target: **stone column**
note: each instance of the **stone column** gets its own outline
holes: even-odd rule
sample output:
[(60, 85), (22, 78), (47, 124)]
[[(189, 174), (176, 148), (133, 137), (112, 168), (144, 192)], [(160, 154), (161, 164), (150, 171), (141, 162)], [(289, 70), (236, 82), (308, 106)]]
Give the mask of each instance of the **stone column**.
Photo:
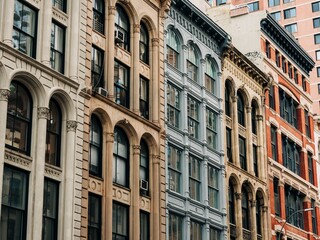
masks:
[(14, 20), (13, 22), (14, 9), (14, 5), (15, 1), (4, 1), (4, 7), (1, 15), (1, 25), (2, 33), (1, 40), (6, 44), (12, 47), (12, 42), (13, 44), (12, 38), (13, 26)]
[(187, 145), (186, 147), (185, 145), (184, 158), (182, 165), (182, 183), (180, 187), (182, 187), (181, 192), (185, 197), (190, 197), (189, 184), (189, 180), (187, 176), (189, 176), (189, 150)]
[(262, 239), (269, 239), (269, 233), (268, 218), (269, 218), (268, 213), (268, 208), (267, 206), (263, 206), (262, 209)]
[(188, 76), (187, 67), (186, 61), (188, 53), (187, 50), (188, 52), (188, 47), (189, 46), (183, 45), (182, 44), (181, 49), (182, 47), (181, 56), (178, 61), (178, 67), (182, 68), (181, 69), (182, 74), (183, 72), (183, 84), (186, 85), (187, 85), (188, 80)]
[(72, 11), (69, 11), (71, 15), (71, 21), (69, 37), (69, 50), (70, 48), (69, 55), (69, 77), (76, 82), (77, 82), (78, 74), (79, 54), (79, 42), (80, 16), (80, 11), (81, 13), (80, 6), (80, 1), (71, 1), (71, 7)]
[(242, 222), (242, 211), (241, 200), (242, 194), (240, 193), (235, 193), (236, 209), (236, 214), (235, 212), (236, 218), (236, 224), (237, 240), (241, 240), (243, 239)]
[(139, 72), (140, 68), (139, 49), (140, 39), (140, 24), (134, 24), (133, 29), (133, 43), (134, 47), (132, 48), (133, 68), (132, 74), (133, 76), (133, 83), (130, 87), (130, 94), (132, 101), (130, 101), (130, 108), (133, 109), (133, 112), (140, 115), (140, 108), (139, 104), (140, 92), (140, 76)]
[(256, 205), (259, 204), (256, 200), (252, 200), (249, 202), (251, 209), (249, 216), (251, 216), (251, 219), (249, 219), (251, 228), (251, 240), (256, 240), (257, 238), (257, 229), (256, 222), (257, 224), (256, 215), (256, 209), (257, 211)]
[[(204, 59), (200, 59), (200, 62), (198, 74), (198, 82), (200, 86), (204, 86), (204, 88), (201, 89), (205, 90), (206, 88), (205, 87), (205, 78), (204, 79), (205, 73), (205, 66), (206, 60)], [(205, 91), (204, 91), (202, 95), (203, 96), (205, 95)]]
[(131, 226), (129, 227), (133, 230), (132, 231), (133, 240), (139, 240), (140, 238), (140, 189), (139, 185), (140, 175), (140, 149), (141, 149), (140, 145), (134, 145), (133, 148), (133, 156), (131, 176), (131, 187), (130, 185), (131, 193), (131, 215), (133, 220), (132, 223), (132, 228)]
[(105, 200), (104, 204), (105, 208), (104, 209), (102, 208), (104, 212), (103, 217), (104, 215), (104, 221), (102, 221), (106, 227), (104, 229), (103, 233), (104, 239), (112, 239), (112, 212), (113, 200), (112, 196), (113, 180), (113, 150), (114, 138), (114, 134), (113, 132), (111, 133), (107, 133), (106, 136), (106, 153), (105, 160), (106, 164), (104, 165), (106, 169), (105, 174), (106, 172), (104, 179), (106, 180), (104, 181), (105, 187)]
[[(113, 38), (114, 40), (115, 25), (115, 21), (116, 7), (114, 6), (109, 6), (108, 11), (108, 38), (106, 38), (107, 53), (107, 63), (109, 64), (105, 64), (105, 71), (107, 74), (107, 82), (106, 84), (108, 92), (108, 97), (112, 100), (114, 100), (114, 66), (115, 46)], [(111, 236), (110, 234), (110, 238), (111, 240)]]
[(258, 170), (259, 178), (266, 180), (267, 180), (267, 171), (265, 171), (267, 168), (266, 159), (264, 149), (267, 149), (265, 148), (264, 147), (264, 124), (263, 117), (262, 115), (258, 115), (256, 116), (257, 126), (257, 156)]
[(45, 165), (45, 154), (46, 136), (47, 120), (49, 116), (49, 109), (46, 107), (38, 107), (38, 119), (37, 130), (36, 143), (34, 163), (34, 195), (33, 210), (34, 208), (33, 219), (33, 225), (32, 223), (33, 229), (33, 235), (32, 240), (41, 240), (41, 236), (42, 232), (38, 229), (42, 229), (43, 204), (44, 175)]
[(233, 154), (234, 164), (239, 167), (240, 167), (239, 150), (239, 138), (238, 121), (237, 102), (237, 96), (233, 96), (232, 99), (232, 107), (233, 115), (232, 113), (233, 119), (232, 123), (233, 123), (232, 129), (232, 133), (233, 133), (232, 139), (234, 139), (233, 143), (234, 149)]
[(181, 116), (187, 116), (185, 117), (181, 117), (181, 128), (179, 129), (183, 129), (184, 134), (185, 132), (186, 141), (188, 138), (188, 133), (189, 135), (188, 126), (188, 119), (187, 115), (188, 103), (188, 95), (189, 87), (186, 85), (184, 85), (181, 94), (181, 103), (180, 101), (181, 107), (181, 113), (180, 111)]
[(252, 108), (250, 107), (246, 107), (246, 138), (247, 136), (246, 145), (246, 152), (247, 150), (246, 157), (247, 171), (253, 175), (255, 175), (254, 171), (253, 162), (253, 155), (252, 136)]
[[(0, 115), (0, 129), (3, 129), (0, 132), (0, 175), (2, 180), (4, 165), (5, 145), (5, 136), (6, 130), (5, 132), (6, 126), (7, 116), (6, 111), (7, 113), (8, 98), (10, 94), (10, 90), (6, 89), (0, 89), (0, 109), (1, 109), (6, 112), (5, 113)], [(2, 184), (0, 184), (0, 196), (2, 196)], [(0, 197), (0, 207), (2, 202), (2, 197)], [(1, 215), (1, 206), (0, 208), (0, 217)]]
[(152, 41), (152, 90), (152, 98), (150, 98), (152, 103), (152, 110), (151, 108), (152, 116), (152, 121), (155, 123), (159, 123), (159, 110), (160, 112), (159, 105), (160, 100), (159, 95), (159, 46), (159, 39), (157, 38), (153, 38)]
[[(208, 181), (208, 159), (206, 156), (204, 161), (202, 161), (203, 169), (200, 180), (201, 180), (201, 183), (207, 183)], [(203, 198), (203, 200), (204, 204), (208, 206), (209, 204), (208, 193), (208, 189), (207, 184), (201, 184), (201, 188), (202, 198), (200, 198), (201, 202)]]
[(152, 158), (153, 176), (152, 181), (153, 191), (151, 191), (152, 195), (152, 204), (153, 210), (151, 214), (152, 219), (151, 220), (153, 223), (152, 227), (152, 231), (150, 235), (151, 239), (155, 240), (159, 240), (160, 238), (160, 187), (160, 160), (160, 156), (158, 155), (153, 155)]
[(42, 30), (40, 42), (40, 46), (43, 46), (39, 48), (37, 48), (41, 51), (37, 54), (41, 54), (41, 63), (47, 66), (51, 67), (50, 58), (51, 37), (52, 17), (52, 1), (42, 1), (42, 6), (43, 8), (41, 12), (40, 10), (40, 14), (42, 11), (42, 24), (40, 20), (41, 27), (40, 25), (40, 27)]
[(224, 109), (224, 105), (223, 107), (224, 101), (221, 100), (224, 99), (224, 96), (221, 96), (221, 93), (224, 92), (222, 88), (222, 72), (218, 72), (217, 74), (216, 89), (214, 91), (214, 95), (216, 95), (220, 100), (221, 98), (220, 104), (221, 102), (220, 108), (223, 109)]
[(65, 190), (64, 197), (65, 195), (64, 204), (64, 227), (63, 231), (64, 235), (63, 239), (73, 239), (73, 224), (74, 218), (73, 218), (75, 198), (74, 184), (75, 172), (75, 156), (76, 136), (77, 122), (73, 120), (67, 120), (67, 143), (68, 147), (66, 148), (67, 152), (66, 151), (65, 168), (65, 175), (64, 177), (65, 181), (64, 185), (65, 187), (64, 192)]

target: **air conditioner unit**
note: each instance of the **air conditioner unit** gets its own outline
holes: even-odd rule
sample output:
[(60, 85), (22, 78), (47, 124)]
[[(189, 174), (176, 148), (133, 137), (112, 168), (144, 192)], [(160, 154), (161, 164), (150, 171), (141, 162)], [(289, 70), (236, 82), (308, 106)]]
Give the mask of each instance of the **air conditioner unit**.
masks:
[(148, 191), (148, 181), (140, 179), (140, 190)]
[(101, 96), (107, 97), (108, 95), (108, 91), (105, 89), (101, 87), (99, 87), (98, 90), (98, 94), (103, 95)]
[(118, 43), (123, 43), (124, 41), (124, 33), (119, 30), (116, 30), (115, 33), (115, 42)]

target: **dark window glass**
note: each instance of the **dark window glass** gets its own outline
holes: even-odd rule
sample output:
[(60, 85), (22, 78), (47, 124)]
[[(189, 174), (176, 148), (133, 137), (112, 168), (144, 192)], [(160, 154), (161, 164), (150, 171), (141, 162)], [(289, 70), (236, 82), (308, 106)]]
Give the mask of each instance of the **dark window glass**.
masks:
[(44, 183), (43, 206), (43, 217), (42, 236), (42, 240), (53, 240), (57, 239), (58, 225), (58, 210), (59, 188), (59, 183), (48, 179), (45, 179)]
[(278, 178), (274, 178), (273, 180), (274, 196), (274, 200), (275, 214), (276, 216), (280, 216), (280, 209), (281, 205), (280, 200), (280, 189), (279, 182)]
[(101, 238), (101, 215), (102, 211), (101, 202), (101, 197), (97, 195), (90, 193), (89, 192), (88, 205), (88, 240), (100, 240)]
[(104, 52), (94, 46), (92, 46), (91, 59), (91, 79), (92, 89), (95, 90), (99, 87), (104, 87), (104, 76), (103, 72), (104, 56)]
[(51, 33), (51, 48), (50, 57), (51, 67), (61, 73), (64, 73), (64, 69), (65, 41), (65, 29), (54, 22), (52, 22)]
[[(320, 44), (320, 34), (316, 34), (315, 36), (314, 34), (314, 40), (315, 44)], [(320, 74), (318, 75), (319, 77), (320, 75)]]
[(226, 128), (226, 137), (227, 153), (227, 157), (229, 162), (233, 162), (232, 155), (232, 130), (228, 128)]
[(304, 229), (304, 219), (303, 212), (299, 210), (304, 209), (303, 204), (303, 200), (305, 197), (301, 192), (288, 185), (285, 185), (285, 196), (286, 216), (286, 221), (291, 224), (301, 229)]
[(239, 151), (240, 165), (242, 169), (247, 170), (246, 152), (246, 140), (244, 138), (239, 136)]
[(271, 86), (269, 92), (269, 106), (270, 108), (275, 110), (275, 99), (274, 95), (275, 91), (274, 86)]
[[(305, 77), (303, 75), (302, 78), (302, 87), (305, 92), (307, 89), (307, 81)], [(319, 76), (320, 76), (320, 75), (319, 74)]]
[(300, 160), (300, 152), (301, 148), (298, 146), (292, 141), (287, 137), (283, 135), (282, 138), (282, 154), (283, 162), (284, 166), (293, 172), (299, 175), (300, 175), (300, 165), (301, 167)]
[(167, 118), (168, 124), (169, 124), (175, 127), (179, 128), (180, 107), (180, 90), (179, 90), (175, 87), (172, 85), (168, 84), (167, 87)]
[(149, 191), (149, 150), (146, 141), (142, 140), (141, 139), (140, 147), (141, 145), (140, 154), (140, 193), (143, 195), (147, 195)]
[(200, 199), (201, 193), (201, 175), (200, 177), (201, 171), (201, 161), (193, 156), (191, 154), (189, 157), (189, 194), (191, 198), (196, 200), (198, 201), (202, 200)]
[(320, 67), (317, 67), (317, 77), (320, 77)]
[(139, 56), (140, 60), (147, 64), (149, 64), (149, 38), (148, 31), (145, 25), (146, 24), (141, 23), (140, 32)]
[(215, 168), (211, 165), (208, 165), (208, 201), (210, 206), (218, 209), (219, 207), (219, 170)]
[(113, 166), (113, 182), (129, 188), (129, 142), (126, 135), (122, 129), (118, 127), (115, 127), (114, 136), (114, 140), (113, 159), (114, 157)]
[(294, 68), (294, 80), (297, 85), (298, 83), (298, 72), (296, 68)]
[(272, 158), (276, 161), (278, 161), (277, 154), (278, 154), (277, 151), (278, 151), (277, 144), (277, 128), (273, 126), (271, 126), (271, 142), (272, 154)]
[(277, 67), (280, 67), (281, 61), (281, 56), (278, 50), (275, 50), (276, 54), (276, 63)]
[(1, 211), (0, 234), (0, 239), (7, 240), (26, 240), (27, 212), (28, 182), (28, 177), (27, 173), (5, 166), (4, 167), (2, 186), (2, 202)]
[(291, 18), (296, 16), (296, 8), (290, 8), (292, 9), (288, 9), (284, 10), (284, 19), (286, 19)]
[(256, 104), (253, 103), (252, 105), (251, 120), (252, 133), (255, 134), (257, 134), (257, 118), (256, 120), (257, 116), (257, 108)]
[(104, 0), (94, 0), (93, 3), (93, 29), (98, 32), (102, 34), (104, 34), (104, 8), (105, 10), (104, 4)]
[(245, 229), (250, 230), (250, 222), (249, 205), (249, 198), (247, 190), (246, 191), (245, 187), (242, 187), (241, 198), (242, 217), (242, 227)]
[(205, 86), (206, 90), (213, 94), (215, 94), (216, 84), (215, 77), (216, 79), (216, 70), (214, 62), (215, 61), (211, 58), (207, 57), (206, 59), (205, 68)]
[(256, 177), (259, 177), (258, 160), (258, 150), (256, 145), (253, 145), (253, 160), (254, 172)]
[(296, 0), (283, 0), (284, 5), (286, 3), (287, 3), (295, 1)]
[(297, 128), (298, 127), (297, 116), (297, 110), (298, 104), (287, 94), (281, 88), (279, 92), (280, 102), (280, 116), (285, 120), (292, 125)]
[(309, 151), (307, 155), (308, 157), (308, 166), (309, 182), (312, 184), (314, 184), (314, 178), (313, 163), (313, 158), (311, 153)]
[(198, 81), (198, 57), (194, 46), (190, 44), (188, 44), (188, 48), (187, 63), (187, 71), (188, 77), (192, 80), (196, 82)]
[(206, 110), (206, 135), (207, 145), (209, 148), (216, 149), (217, 147), (217, 137), (218, 121), (218, 117), (217, 113), (208, 108)]
[(286, 61), (285, 57), (282, 56), (282, 69), (283, 73), (287, 73), (287, 59)]
[(311, 199), (311, 207), (313, 208), (312, 213), (312, 232), (316, 234), (317, 234), (317, 220), (316, 209), (315, 200)]
[(12, 38), (14, 48), (34, 58), (36, 57), (36, 45), (37, 23), (37, 15), (36, 11), (31, 8), (20, 1), (15, 0), (14, 7), (13, 33)]
[(229, 221), (231, 224), (235, 224), (236, 223), (235, 212), (235, 194), (233, 185), (230, 180), (229, 182), (228, 195), (229, 207), (228, 205), (229, 209), (229, 213), (228, 211), (229, 217)]
[(140, 211), (140, 240), (149, 240), (150, 238), (150, 225), (149, 214), (146, 212)]
[(121, 204), (115, 202), (113, 203), (112, 216), (112, 240), (129, 240), (129, 208)]
[(57, 102), (53, 99), (52, 99), (49, 104), (49, 118), (47, 121), (46, 145), (45, 160), (46, 163), (57, 166), (60, 166), (60, 154), (61, 132), (61, 126), (62, 120), (61, 111)]
[(231, 111), (232, 105), (230, 103), (230, 90), (228, 86), (226, 86), (225, 89), (225, 114), (230, 117), (231, 117)]
[(188, 95), (187, 104), (188, 123), (188, 132), (190, 137), (198, 138), (199, 136), (199, 103), (194, 99), (189, 96)]
[(305, 119), (305, 129), (307, 137), (311, 138), (309, 137), (311, 137), (310, 124), (309, 118), (309, 114), (307, 110), (304, 111)]
[(250, 3), (247, 5), (249, 8), (249, 12), (258, 11), (259, 9), (259, 2), (252, 2), (254, 3)]
[(192, 220), (191, 219), (190, 234), (190, 240), (202, 240), (202, 224), (199, 223)]
[(228, 0), (217, 0), (217, 6), (225, 4), (227, 1)]
[(318, 84), (318, 94), (320, 94), (320, 84)]
[(316, 18), (314, 19), (313, 20), (313, 27), (315, 28), (319, 28), (320, 26), (320, 18)]
[(210, 227), (210, 235), (209, 240), (216, 240), (220, 239), (221, 231), (214, 228)]
[(269, 58), (270, 60), (271, 56), (271, 47), (269, 42), (267, 40), (265, 43), (266, 50), (266, 54), (267, 58)]
[(52, 5), (58, 9), (64, 12), (66, 12), (67, 0), (52, 0)]
[(8, 98), (7, 119), (6, 127), (5, 142), (6, 146), (15, 150), (22, 153), (29, 155), (30, 151), (31, 138), (32, 110), (32, 100), (29, 92), (24, 86), (17, 82), (13, 81), (10, 86), (10, 94)]
[(262, 206), (258, 198), (258, 194), (256, 197), (257, 201), (256, 202), (256, 221), (257, 235), (257, 239), (262, 239), (262, 215), (261, 210), (262, 212)]
[(115, 95), (115, 102), (120, 105), (125, 106), (123, 107), (129, 108), (129, 68), (117, 61), (115, 61), (114, 64), (114, 83), (115, 91), (114, 89)]
[(184, 236), (182, 228), (183, 218), (179, 216), (172, 213), (169, 213), (169, 231), (168, 236), (169, 234), (169, 240), (181, 240), (185, 239), (182, 237)]
[(312, 3), (312, 12), (316, 12), (320, 11), (320, 1)]
[(270, 7), (276, 6), (280, 4), (280, 0), (268, 0), (269, 6)]
[(242, 125), (242, 126), (246, 126), (245, 121), (245, 108), (244, 101), (242, 95), (238, 93), (237, 96), (237, 105), (238, 119), (238, 123)]
[(166, 53), (166, 59), (170, 65), (175, 66), (173, 67), (178, 68), (179, 49), (179, 42), (176, 33), (171, 29), (166, 30), (168, 31), (166, 35), (166, 42), (167, 46)]
[(130, 51), (130, 23), (128, 17), (126, 13), (122, 7), (116, 4), (115, 28), (115, 39), (117, 46), (118, 46), (128, 51)]
[(139, 89), (140, 95), (140, 99), (139, 97), (140, 105), (140, 110), (141, 116), (147, 119), (149, 119), (149, 81), (146, 79), (142, 77), (140, 77), (140, 91)]
[(181, 193), (181, 181), (182, 169), (181, 163), (182, 165), (182, 158), (181, 160), (182, 155), (181, 151), (178, 149), (170, 145), (168, 147), (168, 159), (168, 171), (169, 185), (169, 189), (176, 192)]
[(89, 171), (90, 175), (99, 176), (97, 177), (102, 177), (102, 130), (102, 126), (100, 121), (96, 115), (92, 115), (91, 117), (90, 130), (90, 156)]

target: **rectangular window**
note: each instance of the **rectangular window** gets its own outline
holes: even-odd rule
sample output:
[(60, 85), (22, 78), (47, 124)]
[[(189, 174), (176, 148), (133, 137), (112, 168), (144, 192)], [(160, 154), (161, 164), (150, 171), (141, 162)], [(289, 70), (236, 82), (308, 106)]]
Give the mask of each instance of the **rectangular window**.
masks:
[(287, 62), (285, 58), (286, 57), (282, 57), (282, 71), (285, 73), (287, 73)]
[(285, 120), (292, 125), (297, 128), (297, 110), (298, 104), (288, 95), (282, 89), (281, 88), (279, 92), (280, 100), (280, 116)]
[(315, 44), (320, 44), (320, 34), (316, 34), (315, 36), (314, 34), (314, 40)]
[(212, 166), (213, 165), (208, 165), (208, 201), (210, 206), (218, 209), (219, 207), (219, 170)]
[(274, 194), (274, 200), (275, 214), (276, 216), (280, 216), (280, 205), (281, 207), (280, 200), (280, 193), (279, 180), (278, 178), (274, 178), (273, 180)]
[(319, 28), (320, 26), (320, 18), (316, 18), (314, 19), (313, 20), (313, 27), (315, 28)]
[(233, 162), (232, 155), (232, 130), (228, 128), (226, 128), (226, 139), (227, 153), (227, 157), (229, 162)]
[(317, 50), (316, 53), (316, 60), (320, 60), (320, 50)]
[(112, 217), (112, 240), (119, 240), (117, 239), (125, 240), (129, 240), (129, 208), (126, 206), (119, 203), (113, 202)]
[(280, 67), (281, 61), (281, 56), (278, 50), (275, 50), (276, 54), (276, 63), (277, 67)]
[(275, 110), (275, 106), (274, 91), (274, 86), (271, 86), (269, 92), (269, 106), (270, 108)]
[(142, 211), (140, 211), (140, 240), (149, 240), (150, 238), (150, 226), (149, 213)]
[(216, 149), (217, 145), (216, 139), (217, 135), (217, 114), (208, 108), (206, 110), (206, 136), (208, 148), (209, 147), (213, 149)]
[(320, 11), (320, 1), (312, 3), (312, 12), (316, 12)]
[(51, 67), (57, 71), (61, 73), (64, 73), (64, 57), (65, 51), (64, 53), (65, 43), (65, 29), (54, 22), (52, 22), (51, 33), (51, 52), (50, 57)]
[(283, 0), (283, 2), (284, 4), (295, 1), (296, 0)]
[(271, 127), (271, 142), (272, 154), (272, 158), (276, 161), (278, 161), (277, 156), (277, 131), (276, 127), (272, 126)]
[(2, 186), (2, 199), (1, 214), (0, 231), (0, 235), (1, 239), (13, 239), (26, 240), (27, 213), (28, 181), (28, 174), (5, 165), (4, 168)]
[(180, 106), (180, 92), (177, 88), (172, 85), (168, 84), (167, 87), (167, 118), (168, 124), (169, 124), (175, 127), (179, 128)]
[(104, 0), (94, 0), (93, 3), (93, 17), (92, 26), (94, 30), (102, 34), (104, 34), (104, 7)]
[(210, 236), (209, 240), (216, 240), (220, 239), (220, 230), (218, 230), (214, 228), (210, 227)]
[(300, 165), (301, 167), (300, 160), (300, 152), (301, 148), (294, 143), (294, 142), (284, 135), (282, 137), (282, 153), (283, 162), (284, 166), (293, 172), (300, 176)]
[(36, 57), (36, 44), (37, 22), (37, 15), (36, 11), (19, 1), (15, 0), (14, 7), (13, 33), (12, 38), (14, 48), (34, 58)]
[(258, 11), (259, 9), (259, 2), (252, 2), (254, 3), (250, 3), (247, 5), (249, 9), (249, 12)]
[(303, 75), (302, 78), (302, 87), (305, 92), (307, 89), (307, 82), (305, 77)]
[(270, 60), (271, 56), (271, 49), (270, 44), (267, 40), (265, 43), (266, 50), (266, 54), (267, 58), (269, 58)]
[(308, 168), (309, 178), (309, 182), (312, 184), (314, 184), (314, 175), (313, 166), (313, 162), (312, 153), (308, 152), (307, 157), (308, 155)]
[(180, 150), (170, 145), (168, 147), (168, 175), (169, 189), (176, 192), (181, 193), (181, 157), (182, 155)]
[(246, 141), (243, 137), (239, 136), (239, 153), (240, 165), (242, 169), (247, 170), (246, 155)]
[(66, 12), (66, 10), (67, 0), (52, 0), (52, 5), (58, 9), (64, 12)]
[(226, 1), (228, 0), (217, 0), (217, 5), (216, 3), (217, 6), (221, 5), (226, 4)]
[(268, 0), (269, 7), (271, 7), (276, 6), (280, 4), (280, 0)]
[(320, 94), (320, 84), (318, 84), (318, 94)]
[(311, 210), (312, 218), (312, 232), (316, 234), (317, 234), (317, 220), (316, 209), (315, 200), (311, 199), (311, 208), (313, 208), (312, 212)]
[(188, 130), (189, 136), (196, 138), (200, 137), (199, 136), (199, 103), (194, 99), (188, 96), (187, 104), (188, 122)]
[(289, 78), (291, 78), (292, 80), (293, 76), (292, 69), (293, 71), (291, 63), (288, 63), (288, 74)]
[(258, 164), (258, 150), (256, 145), (253, 145), (253, 158), (254, 172), (256, 177), (259, 177)]
[(320, 77), (320, 67), (317, 67), (317, 77)]
[(88, 239), (93, 240), (97, 240), (101, 239), (101, 214), (102, 210), (101, 205), (101, 197), (97, 195), (90, 193), (89, 192), (88, 201)]
[(92, 89), (94, 90), (98, 88), (99, 87), (104, 87), (103, 65), (104, 61), (104, 52), (96, 47), (94, 46), (92, 46), (91, 59), (91, 79)]
[(294, 68), (294, 80), (297, 85), (298, 83), (298, 72), (296, 68)]
[(44, 182), (43, 204), (43, 218), (42, 235), (42, 239), (49, 240), (53, 240), (57, 239), (58, 225), (58, 210), (59, 188), (59, 184), (58, 182), (47, 179), (45, 179)]
[(287, 222), (301, 229), (304, 229), (304, 221), (303, 212), (299, 210), (303, 209), (303, 201), (305, 197), (305, 195), (291, 186), (287, 185), (285, 185), (285, 198), (286, 214), (286, 218)]
[(184, 236), (182, 228), (183, 218), (179, 216), (172, 213), (169, 213), (169, 231), (168, 236), (169, 234), (169, 240), (182, 240)]
[(305, 117), (305, 128), (307, 137), (311, 138), (309, 137), (311, 137), (310, 125), (309, 118), (309, 114), (307, 110), (304, 111)]
[(115, 102), (120, 105), (125, 106), (123, 107), (129, 108), (129, 89), (129, 68), (126, 66), (115, 60), (114, 65), (114, 86)]
[(199, 223), (192, 220), (191, 219), (190, 234), (190, 240), (202, 240), (202, 225)]
[(284, 19), (292, 18), (296, 16), (296, 8), (292, 8), (284, 10)]
[(202, 200), (200, 199), (201, 193), (201, 175), (200, 177), (201, 171), (201, 161), (193, 156), (189, 155), (189, 194), (191, 198), (196, 200), (198, 201)]
[(277, 21), (281, 20), (281, 13), (282, 12), (279, 11), (271, 13), (271, 16)]
[(149, 119), (149, 81), (146, 79), (142, 77), (140, 77), (140, 91), (139, 89), (140, 95), (139, 99), (140, 103), (140, 110), (141, 116), (147, 119)]
[(297, 26), (297, 24), (296, 23), (292, 23), (294, 24), (285, 25), (285, 28), (288, 32), (293, 33), (297, 32), (298, 31)]

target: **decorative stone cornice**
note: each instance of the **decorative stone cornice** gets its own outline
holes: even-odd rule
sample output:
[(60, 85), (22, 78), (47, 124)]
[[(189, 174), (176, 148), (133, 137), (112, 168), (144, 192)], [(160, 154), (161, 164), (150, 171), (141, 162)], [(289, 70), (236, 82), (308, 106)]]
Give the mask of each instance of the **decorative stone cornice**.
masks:
[(77, 121), (73, 120), (68, 120), (67, 123), (67, 132), (71, 131), (75, 132), (77, 128)]
[(10, 90), (8, 89), (0, 89), (0, 101), (8, 101), (8, 98), (10, 94)]
[(38, 107), (38, 119), (49, 119), (49, 108), (45, 107)]

